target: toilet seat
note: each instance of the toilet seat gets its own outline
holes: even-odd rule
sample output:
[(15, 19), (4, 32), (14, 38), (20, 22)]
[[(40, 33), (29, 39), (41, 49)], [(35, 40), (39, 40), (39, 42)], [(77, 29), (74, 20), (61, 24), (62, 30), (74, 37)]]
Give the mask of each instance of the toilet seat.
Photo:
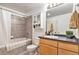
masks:
[(38, 47), (37, 45), (31, 44), (33, 45), (29, 45), (28, 44), (27, 49), (34, 49)]

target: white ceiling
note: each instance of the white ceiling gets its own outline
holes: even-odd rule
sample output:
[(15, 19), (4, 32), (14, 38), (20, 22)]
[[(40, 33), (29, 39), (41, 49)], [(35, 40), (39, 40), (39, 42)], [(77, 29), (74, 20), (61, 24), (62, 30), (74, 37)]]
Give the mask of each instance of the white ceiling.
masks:
[[(0, 3), (0, 5), (1, 5), (5, 7), (13, 9), (17, 11), (19, 11), (26, 14), (27, 13), (28, 13), (34, 10), (38, 10), (42, 8), (45, 4), (43, 3)], [(51, 10), (47, 11), (47, 15), (49, 12), (50, 16), (47, 17), (49, 17), (53, 16), (60, 15), (67, 13), (72, 12), (73, 6), (73, 4), (71, 3), (65, 3), (61, 5), (53, 8)]]
[(0, 5), (5, 7), (10, 8), (14, 10), (19, 11), (23, 13), (27, 13), (31, 11), (36, 10), (42, 8), (44, 4), (42, 3), (0, 3)]
[(47, 15), (47, 17), (53, 17), (59, 15), (61, 15), (72, 12), (73, 8), (73, 3), (65, 3), (61, 5), (53, 8), (51, 10), (47, 11), (47, 14), (50, 14), (49, 16)]

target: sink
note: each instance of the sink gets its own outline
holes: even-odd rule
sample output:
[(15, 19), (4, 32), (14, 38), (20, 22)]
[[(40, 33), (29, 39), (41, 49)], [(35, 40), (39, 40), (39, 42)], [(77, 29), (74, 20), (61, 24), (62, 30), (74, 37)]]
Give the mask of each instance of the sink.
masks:
[(49, 35), (45, 35), (47, 36), (43, 36), (47, 38), (52, 38), (56, 39), (60, 38), (57, 36)]

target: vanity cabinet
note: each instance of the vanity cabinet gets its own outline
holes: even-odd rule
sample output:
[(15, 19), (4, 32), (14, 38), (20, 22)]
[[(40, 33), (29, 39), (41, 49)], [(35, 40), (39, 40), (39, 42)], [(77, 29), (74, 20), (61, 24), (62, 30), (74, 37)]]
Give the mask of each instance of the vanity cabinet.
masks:
[(49, 40), (43, 39), (40, 40), (40, 41), (39, 54), (42, 55), (57, 55), (57, 42)]
[(57, 41), (54, 41), (45, 39), (41, 39), (40, 42), (40, 44), (46, 44), (52, 46), (57, 47)]
[(58, 49), (58, 55), (78, 55), (78, 53), (73, 52), (66, 50), (62, 49)]
[(78, 45), (66, 42), (58, 42), (58, 55), (78, 55)]
[(78, 53), (78, 45), (69, 43), (67, 42), (58, 42), (58, 48), (59, 48), (67, 50)]
[(47, 39), (40, 39), (39, 53), (41, 55), (78, 55), (79, 53), (79, 49), (78, 46), (79, 48), (78, 44), (71, 43), (69, 42), (59, 41), (52, 39), (53, 40)]
[(41, 44), (40, 47), (40, 54), (43, 55), (57, 55), (57, 48), (47, 45), (43, 44)]

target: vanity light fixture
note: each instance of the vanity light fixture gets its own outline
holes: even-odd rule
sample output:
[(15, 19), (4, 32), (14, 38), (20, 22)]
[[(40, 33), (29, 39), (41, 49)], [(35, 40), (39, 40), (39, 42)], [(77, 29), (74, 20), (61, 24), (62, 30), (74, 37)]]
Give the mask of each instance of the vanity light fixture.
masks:
[(60, 5), (64, 3), (48, 3), (48, 7), (46, 8), (51, 9), (52, 8)]

